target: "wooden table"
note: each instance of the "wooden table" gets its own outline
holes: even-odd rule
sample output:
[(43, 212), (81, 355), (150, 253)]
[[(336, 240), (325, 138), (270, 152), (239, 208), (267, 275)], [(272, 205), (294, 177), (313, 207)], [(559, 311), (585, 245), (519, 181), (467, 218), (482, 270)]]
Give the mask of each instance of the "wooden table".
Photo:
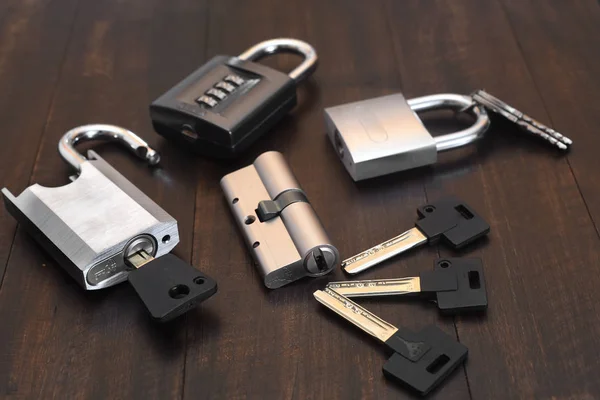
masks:
[[(434, 323), (469, 347), (469, 360), (430, 398), (449, 399), (600, 399), (600, 177), (600, 105), (600, 4), (595, 0), (392, 1), (324, 0), (285, 1), (179, 0), (3, 0), (0, 4), (0, 181), (16, 195), (32, 183), (56, 187), (68, 183), (69, 170), (56, 151), (57, 141), (68, 129), (82, 124), (102, 122), (124, 126), (140, 134), (163, 154), (162, 169), (151, 169), (116, 145), (96, 145), (94, 149), (179, 221), (181, 242), (174, 252), (219, 282), (218, 294), (180, 320), (161, 326), (151, 323), (128, 284), (97, 292), (83, 292), (1, 208), (0, 218), (0, 397), (11, 399), (172, 399), (366, 399), (411, 398), (406, 391), (385, 379), (380, 370), (386, 358), (382, 346), (317, 303), (311, 294), (329, 281), (345, 278), (340, 270), (322, 279), (307, 279), (273, 292), (263, 288), (221, 193), (218, 180), (227, 173), (248, 164), (264, 150), (282, 151), (342, 255), (346, 257), (412, 227), (416, 207), (448, 194), (458, 195), (486, 218), (492, 227), (488, 241), (459, 254), (483, 258), (490, 305), (486, 317), (441, 318), (433, 306), (397, 299), (364, 300), (360, 303), (391, 323), (415, 329)], [(148, 114), (148, 103), (215, 54), (237, 54), (259, 41), (282, 35), (306, 40), (317, 48), (321, 63), (314, 77), (300, 89), (300, 103), (295, 112), (241, 158), (232, 162), (216, 162), (189, 154), (154, 134)], [(444, 154), (435, 166), (357, 183), (350, 179), (326, 138), (321, 110), (327, 106), (403, 91), (407, 98), (439, 92), (467, 93), (481, 87), (573, 138), (575, 144), (568, 156), (498, 120), (478, 145)], [(452, 255), (443, 247), (421, 248), (362, 274), (363, 279), (409, 276), (431, 268), (437, 255)], [(269, 59), (268, 64), (290, 71), (297, 59), (286, 56)]]

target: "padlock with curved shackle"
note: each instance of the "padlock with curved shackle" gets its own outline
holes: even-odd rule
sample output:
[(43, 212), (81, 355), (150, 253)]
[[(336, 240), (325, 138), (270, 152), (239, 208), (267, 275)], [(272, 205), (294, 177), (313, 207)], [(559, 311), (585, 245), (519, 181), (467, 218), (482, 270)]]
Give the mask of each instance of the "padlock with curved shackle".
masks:
[[(225, 158), (236, 156), (248, 147), (292, 109), (297, 104), (296, 85), (310, 76), (317, 66), (317, 54), (313, 47), (298, 39), (280, 38), (265, 41), (257, 44), (236, 57), (220, 55), (215, 57), (158, 98), (150, 106), (150, 112), (155, 130), (160, 134), (204, 155)], [(284, 52), (301, 55), (304, 59), (300, 65), (288, 74), (276, 70), (254, 62), (266, 56)]]
[(90, 140), (113, 141), (124, 145), (133, 153), (154, 166), (161, 158), (149, 145), (131, 131), (116, 126), (96, 124), (77, 127), (66, 133), (59, 142), (58, 148), (62, 157), (76, 172), (68, 185), (51, 188), (35, 184), (27, 188), (16, 198), (6, 188), (2, 189), (6, 208), (55, 260), (64, 269), (86, 290), (104, 289), (128, 279), (155, 320), (165, 321), (180, 315), (216, 292), (216, 283), (182, 260), (169, 253), (179, 241), (177, 221), (136, 187), (91, 149), (85, 157), (73, 147), (77, 143)]
[[(356, 181), (432, 164), (437, 161), (437, 153), (470, 144), (483, 136), (489, 125), (489, 118), (484, 108), (474, 102), (470, 96), (448, 93), (425, 96), (406, 100), (400, 92), (392, 95), (341, 105), (325, 109), (325, 118), (328, 135), (339, 157), (352, 178)], [(445, 135), (434, 137), (429, 133), (416, 113), (436, 109), (451, 109), (457, 111), (464, 111), (472, 114), (475, 120), (471, 126), (463, 130)]]

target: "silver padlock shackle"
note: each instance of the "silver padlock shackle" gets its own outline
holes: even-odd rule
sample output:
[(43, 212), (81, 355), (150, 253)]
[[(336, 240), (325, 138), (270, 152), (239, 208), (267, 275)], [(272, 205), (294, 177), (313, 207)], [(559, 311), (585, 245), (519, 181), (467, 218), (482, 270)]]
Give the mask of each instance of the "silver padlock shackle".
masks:
[(263, 57), (277, 53), (292, 53), (300, 55), (304, 57), (303, 62), (288, 75), (297, 83), (303, 81), (316, 69), (318, 60), (316, 50), (309, 44), (300, 40), (289, 38), (278, 38), (261, 42), (253, 46), (238, 56), (239, 59), (253, 61), (263, 58)]
[(489, 118), (484, 108), (474, 103), (473, 99), (469, 96), (450, 93), (443, 93), (408, 99), (407, 101), (412, 110), (416, 112), (438, 109), (457, 109), (460, 111), (469, 111), (477, 118), (472, 126), (463, 130), (453, 133), (435, 137), (436, 147), (438, 152), (444, 151), (463, 146), (473, 142), (481, 138), (486, 131), (490, 123)]
[(148, 164), (155, 165), (160, 161), (160, 155), (138, 136), (127, 129), (112, 125), (98, 124), (93, 124), (76, 127), (70, 130), (62, 136), (59, 142), (58, 147), (59, 152), (63, 159), (75, 169), (78, 173), (81, 172), (81, 165), (88, 160), (73, 147), (81, 142), (94, 140), (111, 141), (121, 143), (127, 147), (130, 151), (140, 158), (147, 160)]

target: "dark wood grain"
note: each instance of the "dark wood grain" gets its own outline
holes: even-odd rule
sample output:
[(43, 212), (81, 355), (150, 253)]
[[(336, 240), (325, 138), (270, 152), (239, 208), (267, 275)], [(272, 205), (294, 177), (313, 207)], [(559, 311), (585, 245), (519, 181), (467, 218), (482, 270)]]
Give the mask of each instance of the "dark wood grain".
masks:
[[(0, 159), (0, 182), (14, 192), (20, 191), (27, 186), (34, 164), (40, 140), (44, 131), (46, 116), (52, 100), (56, 82), (59, 77), (66, 47), (68, 43), (75, 14), (75, 0), (25, 2), (14, 0), (0, 3), (0, 95), (0, 125), (2, 129), (3, 150)], [(3, 277), (16, 229), (16, 222), (2, 207), (0, 211), (0, 286)]]
[[(394, 299), (360, 301), (369, 309), (395, 325), (416, 329), (433, 322), (470, 348), (469, 362), (430, 397), (446, 399), (592, 399), (600, 397), (599, 367), (600, 333), (598, 278), (600, 209), (596, 127), (600, 124), (597, 101), (600, 84), (600, 5), (595, 0), (561, 1), (391, 1), (329, 0), (290, 1), (104, 0), (91, 2), (72, 0), (11, 0), (0, 3), (0, 120), (4, 142), (0, 149), (0, 180), (16, 195), (32, 182), (50, 186), (64, 185), (70, 172), (55, 150), (57, 141), (66, 130), (85, 123), (110, 123), (133, 129), (163, 154), (162, 168), (151, 169), (116, 145), (96, 145), (95, 150), (179, 221), (181, 242), (174, 252), (217, 280), (220, 293), (181, 319), (163, 327), (151, 323), (127, 284), (99, 292), (84, 292), (1, 210), (0, 215), (0, 358), (0, 398), (21, 399), (71, 398), (382, 399), (414, 397), (380, 374), (387, 355), (381, 345), (319, 305), (311, 294), (329, 281), (347, 278), (338, 270), (325, 278), (304, 280), (275, 291), (264, 290), (217, 183), (223, 175), (247, 164), (266, 149), (282, 151), (343, 257), (401, 233), (414, 224), (416, 207), (450, 193), (459, 196), (483, 215), (492, 227), (490, 239), (457, 255), (483, 257), (491, 305), (486, 316), (440, 318), (434, 306)], [(320, 65), (315, 75), (299, 88), (300, 102), (294, 112), (240, 158), (229, 163), (194, 157), (153, 134), (147, 110), (149, 102), (215, 54), (237, 54), (260, 40), (284, 35), (305, 40), (318, 48)], [(488, 136), (477, 145), (441, 155), (438, 165), (358, 183), (351, 181), (326, 138), (321, 114), (324, 107), (401, 91), (408, 97), (444, 92), (468, 93), (480, 86), (574, 139), (573, 151), (566, 157), (495, 118)], [(425, 247), (362, 274), (362, 279), (409, 276), (431, 267), (436, 256), (453, 254), (441, 247)], [(268, 58), (264, 64), (290, 71), (298, 60), (290, 55)]]
[[(479, 145), (477, 157), (460, 169), (445, 171), (443, 161), (467, 154), (468, 150), (445, 155), (427, 189), (429, 198), (448, 193), (457, 194), (487, 217), (492, 227), (490, 243), (472, 254), (483, 256), (490, 295), (490, 309), (485, 319), (460, 318), (458, 326), (459, 340), (469, 347), (471, 354), (467, 372), (473, 398), (596, 398), (600, 389), (596, 380), (599, 321), (594, 310), (600, 298), (595, 290), (600, 280), (595, 272), (598, 259), (598, 240), (568, 161), (540, 142), (531, 140), (508, 124), (494, 121), (489, 138)], [(550, 120), (538, 87), (562, 86), (560, 79), (535, 80), (530, 73), (519, 46), (501, 5), (494, 2), (436, 2), (434, 6), (417, 1), (391, 5), (389, 15), (395, 23), (397, 51), (405, 62), (401, 68), (405, 90), (408, 95), (445, 91), (466, 93), (482, 86), (506, 101), (544, 121)], [(527, 16), (521, 36), (531, 38), (531, 26), (537, 7), (528, 7), (522, 2), (513, 2), (511, 7)], [(578, 141), (575, 133), (576, 146), (568, 159), (582, 162), (587, 156), (586, 141)], [(576, 23), (561, 27), (561, 31), (577, 30)], [(423, 24), (418, 17), (426, 12), (429, 23)], [(567, 6), (562, 13), (573, 15)], [(539, 44), (548, 41), (540, 35)], [(563, 132), (571, 134), (566, 123)], [(555, 7), (553, 16), (561, 15)]]
[(577, 141), (577, 153), (570, 156), (568, 160), (587, 207), (595, 223), (596, 230), (600, 232), (600, 176), (594, 172), (600, 170), (600, 161), (595, 151), (600, 145), (600, 136), (596, 133), (600, 122), (599, 107), (597, 101), (600, 90), (600, 81), (597, 77), (600, 72), (600, 58), (596, 49), (600, 48), (600, 8), (594, 0), (565, 3), (557, 0), (549, 3), (503, 1), (504, 10), (517, 38), (516, 40), (549, 115), (549, 120), (557, 130), (564, 132)]
[[(0, 324), (0, 352), (3, 356), (0, 393), (22, 398), (181, 398), (186, 342), (184, 320), (162, 327), (153, 326), (132, 290), (126, 284), (106, 291), (85, 293), (45, 255), (26, 234), (18, 233), (3, 286), (0, 292), (0, 320), (11, 322)], [(195, 21), (204, 18), (204, 3), (195, 1), (178, 1), (175, 8), (164, 2), (140, 0), (124, 2), (119, 1), (85, 2), (80, 3), (73, 32), (39, 152), (32, 151), (37, 160), (31, 180), (47, 186), (64, 185), (70, 172), (57, 153), (56, 146), (62, 134), (72, 127), (87, 123), (105, 122), (123, 126), (135, 131), (161, 150), (163, 157), (162, 169), (151, 169), (123, 149), (110, 145), (96, 147), (101, 155), (143, 191), (158, 202), (179, 221), (181, 242), (174, 253), (190, 260), (193, 228), (195, 185), (197, 169), (194, 159), (164, 145), (152, 131), (147, 108), (153, 97), (187, 72), (177, 66), (195, 55), (187, 50), (193, 46), (202, 52), (202, 45), (195, 38), (204, 32)], [(187, 23), (174, 30), (167, 18)]]

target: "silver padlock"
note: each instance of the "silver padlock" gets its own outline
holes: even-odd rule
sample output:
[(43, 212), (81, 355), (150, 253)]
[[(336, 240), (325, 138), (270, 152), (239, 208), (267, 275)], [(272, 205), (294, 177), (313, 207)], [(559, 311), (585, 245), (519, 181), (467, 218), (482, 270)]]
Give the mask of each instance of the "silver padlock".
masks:
[[(466, 145), (482, 137), (489, 125), (489, 119), (484, 108), (474, 103), (471, 97), (457, 94), (438, 94), (406, 100), (400, 92), (392, 95), (345, 104), (325, 109), (325, 118), (328, 135), (341, 161), (354, 180), (358, 181), (431, 164), (437, 162), (437, 153)], [(429, 110), (444, 109), (465, 110), (475, 115), (475, 122), (469, 128), (450, 134), (434, 137), (429, 133), (416, 113)]]
[(253, 164), (222, 177), (221, 185), (230, 208), (252, 254), (266, 287), (273, 289), (278, 288), (306, 276), (315, 277), (327, 274), (339, 263), (339, 252), (332, 244), (306, 195), (302, 190), (281, 153), (272, 151), (261, 154)]
[(61, 138), (58, 148), (61, 155), (76, 171), (71, 183), (61, 187), (48, 188), (35, 184), (27, 188), (16, 198), (6, 188), (2, 189), (6, 208), (58, 263), (86, 290), (102, 289), (122, 282), (128, 278), (154, 318), (162, 321), (170, 319), (186, 311), (200, 301), (216, 292), (215, 282), (169, 253), (179, 242), (177, 221), (93, 151), (88, 151), (87, 159), (75, 150), (74, 145), (86, 140), (110, 140), (123, 144), (136, 155), (152, 165), (159, 163), (160, 156), (135, 134), (123, 128), (110, 125), (87, 125), (72, 129)]

